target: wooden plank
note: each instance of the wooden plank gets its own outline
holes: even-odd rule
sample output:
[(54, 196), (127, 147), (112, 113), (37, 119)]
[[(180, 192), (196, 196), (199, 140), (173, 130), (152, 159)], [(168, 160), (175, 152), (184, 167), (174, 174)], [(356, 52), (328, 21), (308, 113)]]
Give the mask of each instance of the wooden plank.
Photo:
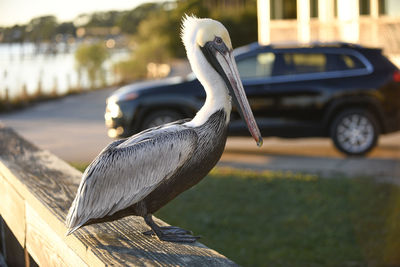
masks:
[(22, 247), (24, 247), (25, 243), (25, 216), (24, 201), (23, 199), (10, 184), (6, 181), (2, 175), (0, 175), (0, 214), (7, 223), (9, 227)]
[[(179, 244), (160, 241), (153, 237), (144, 236), (142, 232), (149, 229), (141, 217), (130, 216), (114, 222), (87, 226), (68, 237), (64, 236), (66, 230), (64, 223), (66, 215), (75, 195), (82, 174), (50, 153), (39, 149), (22, 138), (9, 128), (0, 128), (0, 173), (4, 179), (25, 201), (26, 226), (26, 247), (36, 261), (45, 266), (72, 265), (79, 266), (83, 262), (90, 266), (124, 265), (131, 266), (236, 266), (236, 264), (217, 252), (197, 242), (193, 244)], [(71, 261), (66, 258), (71, 257)], [(156, 220), (160, 223), (166, 223)]]
[(26, 229), (26, 247), (29, 253), (39, 266), (87, 266), (77, 254), (73, 252), (63, 240), (63, 237), (59, 236), (30, 205), (26, 202), (26, 220), (27, 224)]

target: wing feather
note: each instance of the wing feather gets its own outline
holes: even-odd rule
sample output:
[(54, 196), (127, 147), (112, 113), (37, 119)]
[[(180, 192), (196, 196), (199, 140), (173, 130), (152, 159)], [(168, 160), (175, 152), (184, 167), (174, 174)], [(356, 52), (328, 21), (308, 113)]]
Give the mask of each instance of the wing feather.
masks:
[(176, 170), (180, 168), (193, 152), (197, 143), (197, 135), (193, 130), (181, 125), (169, 125), (165, 127), (156, 129), (153, 131), (133, 136), (126, 140), (120, 140), (112, 143), (102, 151), (84, 172), (77, 194), (66, 219), (66, 223), (71, 233), (90, 219), (101, 218), (133, 205), (144, 198), (158, 186), (162, 181), (171, 177)]

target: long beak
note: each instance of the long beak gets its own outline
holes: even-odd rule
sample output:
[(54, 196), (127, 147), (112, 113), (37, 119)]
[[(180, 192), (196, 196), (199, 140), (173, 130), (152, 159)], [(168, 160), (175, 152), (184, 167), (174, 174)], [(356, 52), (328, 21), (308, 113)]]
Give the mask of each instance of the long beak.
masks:
[(216, 58), (224, 72), (226, 76), (227, 81), (226, 82), (229, 90), (238, 109), (241, 116), (245, 121), (250, 132), (259, 147), (263, 145), (263, 140), (257, 124), (251, 109), (242, 84), (237, 67), (235, 60), (231, 51), (227, 52), (229, 53), (224, 54), (216, 53)]
[(207, 59), (219, 74), (221, 75), (225, 82), (236, 105), (241, 116), (245, 121), (250, 132), (259, 147), (263, 145), (263, 140), (260, 132), (251, 109), (246, 96), (239, 74), (236, 63), (231, 50), (226, 49), (213, 49), (212, 45), (209, 45), (205, 50), (205, 55)]

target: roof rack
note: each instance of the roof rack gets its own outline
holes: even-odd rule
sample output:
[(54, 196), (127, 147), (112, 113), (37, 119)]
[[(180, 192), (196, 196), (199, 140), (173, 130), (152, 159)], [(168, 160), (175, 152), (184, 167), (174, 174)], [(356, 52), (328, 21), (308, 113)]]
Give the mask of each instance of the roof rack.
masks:
[[(344, 47), (359, 48), (364, 48), (364, 46), (355, 43), (351, 43), (340, 41), (327, 42), (319, 41), (313, 41), (308, 43), (304, 43), (295, 41), (284, 41), (286, 42), (281, 42), (273, 43), (266, 45), (260, 45), (260, 46), (273, 48), (277, 48), (304, 47), (311, 47), (322, 46), (320, 47), (328, 46), (333, 47), (331, 46), (346, 48)], [(254, 43), (250, 44), (253, 45)]]

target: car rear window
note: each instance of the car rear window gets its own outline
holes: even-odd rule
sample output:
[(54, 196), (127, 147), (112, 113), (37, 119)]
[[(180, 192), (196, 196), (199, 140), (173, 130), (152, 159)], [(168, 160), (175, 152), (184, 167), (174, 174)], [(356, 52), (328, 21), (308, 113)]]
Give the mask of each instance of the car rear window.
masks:
[(328, 53), (277, 53), (268, 52), (266, 53), (262, 53), (249, 57), (238, 62), (238, 66), (239, 72), (242, 78), (264, 78), (274, 76), (317, 73), (324, 72), (341, 71), (366, 68), (364, 64), (356, 57), (352, 55)]

